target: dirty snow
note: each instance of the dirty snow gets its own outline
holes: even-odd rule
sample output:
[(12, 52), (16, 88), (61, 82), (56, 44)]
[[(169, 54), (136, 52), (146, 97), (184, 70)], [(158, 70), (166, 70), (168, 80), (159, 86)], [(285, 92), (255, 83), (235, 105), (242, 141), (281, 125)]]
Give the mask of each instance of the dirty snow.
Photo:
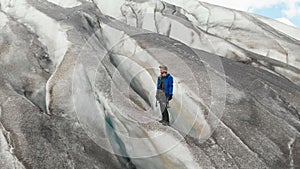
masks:
[(65, 8), (70, 8), (75, 7), (81, 5), (81, 2), (80, 2), (76, 0), (46, 0), (48, 1), (55, 4)]

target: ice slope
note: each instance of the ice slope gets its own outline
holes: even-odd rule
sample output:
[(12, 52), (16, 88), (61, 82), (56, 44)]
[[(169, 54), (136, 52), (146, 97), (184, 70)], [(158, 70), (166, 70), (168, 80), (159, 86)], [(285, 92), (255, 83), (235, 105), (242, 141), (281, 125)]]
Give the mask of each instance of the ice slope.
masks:
[[(14, 149), (10, 144), (12, 143), (9, 143), (11, 137), (9, 132), (5, 130), (1, 123), (0, 122), (0, 127), (1, 131), (0, 136), (0, 158), (0, 163), (2, 168), (25, 168), (18, 160), (13, 154)], [(0, 114), (1, 116), (1, 112)]]
[[(274, 169), (295, 168), (299, 165), (300, 129), (299, 99), (300, 87), (278, 74), (278, 72), (290, 71), (285, 76), (289, 78), (292, 73), (298, 76), (296, 68), (291, 67), (279, 60), (271, 59), (275, 52), (269, 52), (269, 58), (258, 53), (267, 50), (268, 44), (250, 50), (246, 41), (237, 42), (248, 36), (248, 28), (254, 29), (250, 33), (261, 35), (269, 43), (269, 32), (276, 37), (279, 33), (268, 28), (261, 29), (261, 22), (254, 22), (244, 13), (229, 10), (237, 14), (238, 21), (232, 27), (233, 33), (219, 25), (229, 26), (232, 19), (217, 18), (219, 13), (227, 14), (228, 10), (195, 1), (170, 1), (166, 2), (138, 0), (132, 1), (99, 1), (83, 1), (74, 8), (54, 5), (47, 1), (35, 1), (27, 0), (17, 6), (10, 1), (1, 1), (1, 18), (8, 18), (0, 21), (4, 26), (0, 33), (0, 92), (1, 128), (0, 137), (2, 148), (12, 148), (10, 153), (3, 154), (8, 165), (18, 163), (17, 168), (127, 168), (170, 168), (194, 168), (270, 168)], [(161, 117), (159, 108), (155, 104), (155, 86), (160, 64), (167, 64), (174, 79), (174, 98), (170, 103), (171, 126), (163, 126), (158, 121)], [(291, 42), (288, 36), (280, 34), (284, 43), (295, 53), (292, 43), (297, 46), (297, 41)], [(54, 32), (61, 38), (56, 38), (42, 23), (41, 18), (54, 25)], [(9, 141), (4, 137), (8, 130), (11, 137)], [(66, 44), (61, 52), (56, 46)], [(24, 13), (24, 8), (36, 15)], [(259, 69), (252, 66), (262, 62)], [(204, 9), (190, 11), (197, 6)], [(261, 62), (251, 61), (254, 57)], [(52, 52), (49, 47), (60, 52)], [(219, 57), (215, 53), (229, 58)], [(232, 40), (225, 38), (232, 35)]]
[(61, 25), (57, 22), (43, 13), (33, 7), (25, 0), (9, 1), (11, 0), (5, 0), (1, 2), (1, 10), (7, 14), (7, 15), (12, 17), (16, 19), (17, 21), (26, 25), (31, 32), (35, 32), (39, 36), (39, 40), (47, 47), (50, 55), (49, 57), (54, 57), (53, 61), (57, 66), (61, 61), (68, 47), (69, 43), (66, 36), (66, 32), (68, 29), (66, 25), (65, 26)]
[(275, 20), (258, 15), (253, 14), (254, 16), (255, 17), (266, 23), (272, 27), (285, 34), (289, 36), (298, 40), (299, 42), (300, 38), (300, 30), (296, 27), (294, 27), (289, 25), (283, 24), (285, 23), (278, 22)]
[[(70, 45), (70, 43), (67, 39), (66, 33), (69, 29), (66, 25), (62, 25), (46, 15), (30, 5), (26, 0), (19, 0), (15, 1), (5, 1), (1, 3), (1, 9), (10, 16), (16, 18), (17, 21), (22, 23), (28, 27), (31, 32), (35, 32), (39, 39), (43, 44), (45, 46), (47, 46), (48, 53), (50, 58), (54, 58), (50, 60), (52, 60), (54, 65), (58, 66), (62, 60), (67, 50)], [(49, 104), (49, 92), (47, 89), (46, 103)], [(47, 70), (50, 71), (56, 71), (54, 70)]]
[[(238, 61), (250, 64), (257, 67), (270, 70), (275, 73), (281, 74), (297, 84), (299, 84), (299, 70), (300, 66), (299, 61), (299, 40), (297, 40), (297, 28), (279, 26), (283, 25), (277, 21), (271, 21), (277, 23), (271, 25), (262, 21), (259, 17), (242, 12), (211, 5), (194, 0), (187, 1), (173, 0), (165, 1), (157, 1), (129, 2), (125, 1), (114, 4), (119, 8), (115, 8), (115, 12), (104, 10), (104, 13), (124, 21), (132, 26), (139, 27), (155, 32), (172, 37), (183, 42), (191, 47), (203, 50)], [(272, 58), (269, 61), (265, 62), (265, 57)], [(286, 68), (286, 72), (281, 70)]]
[[(100, 125), (105, 123), (105, 119), (109, 117), (111, 125), (119, 133), (115, 134), (111, 128), (107, 136), (101, 135), (97, 137), (93, 136), (96, 140), (107, 137), (114, 145), (121, 141), (124, 145), (123, 148), (112, 148), (115, 153), (124, 156), (132, 158), (132, 163), (139, 167), (153, 168), (155, 163), (158, 166), (154, 168), (174, 168), (175, 166), (179, 168), (186, 168), (185, 163), (186, 159), (174, 159), (173, 151), (180, 151), (189, 154), (189, 150), (176, 139), (168, 144), (168, 146), (159, 146), (158, 143), (164, 138), (167, 133), (160, 131), (161, 135), (157, 138), (153, 138), (149, 133), (154, 132), (152, 128), (148, 126), (160, 116), (155, 107), (155, 82), (157, 75), (157, 68), (159, 65), (151, 55), (144, 52), (132, 38), (126, 36), (125, 32), (118, 30), (107, 25), (103, 24), (101, 31), (106, 38), (105, 46), (112, 50), (109, 56), (99, 57), (103, 59), (109, 59), (115, 68), (120, 74), (120, 78), (124, 78), (125, 82), (142, 98), (149, 104), (150, 110), (147, 111), (150, 122), (141, 120), (136, 117), (134, 113), (135, 110), (127, 106), (123, 106), (120, 102), (127, 103), (126, 96), (118, 93), (126, 93), (120, 83), (116, 72), (112, 73), (112, 79), (115, 83), (119, 83), (115, 91), (109, 93), (113, 99), (110, 103), (104, 103), (108, 101), (103, 101), (103, 96), (99, 99), (102, 104), (100, 107), (107, 107), (103, 109), (108, 111), (112, 115), (106, 115), (101, 117), (98, 115), (93, 115), (89, 120), (85, 119), (87, 111), (85, 107), (93, 108), (97, 106), (87, 106), (93, 102), (92, 95), (88, 98), (85, 97), (86, 89), (82, 93), (77, 91), (84, 89), (85, 84), (81, 87), (76, 85), (85, 80), (79, 80), (73, 81), (73, 88), (76, 92), (75, 96), (76, 98), (75, 105), (79, 106), (78, 114), (81, 121), (86, 127), (88, 131), (94, 131), (96, 127), (100, 133), (105, 133), (105, 127)], [(179, 131), (186, 134), (201, 140), (205, 139), (211, 134), (208, 126), (203, 129), (203, 126), (208, 125), (202, 116), (201, 111), (189, 97), (183, 96), (186, 103), (181, 105), (180, 100), (175, 100), (171, 105), (174, 109), (172, 110), (174, 125)], [(140, 123), (143, 123), (144, 128), (140, 133), (137, 129), (138, 127), (132, 121), (122, 118), (121, 114), (126, 117), (131, 117)], [(156, 156), (169, 150), (170, 153), (155, 158), (148, 162), (147, 159), (141, 159), (141, 161), (136, 158)], [(80, 66), (77, 68), (83, 71), (83, 67), (89, 67), (89, 69), (94, 70), (90, 65)], [(106, 112), (102, 111), (88, 110), (89, 114), (93, 114), (93, 112)], [(84, 64), (86, 60), (91, 60), (85, 56), (81, 60)], [(96, 117), (98, 124), (90, 122)], [(196, 164), (193, 160), (187, 165), (191, 166)], [(181, 115), (178, 119), (174, 119), (175, 114)], [(126, 162), (130, 162), (127, 158), (122, 160)], [(192, 111), (196, 111), (198, 114), (194, 115)], [(87, 90), (92, 93), (93, 88)], [(186, 110), (175, 109), (181, 107)], [(103, 67), (109, 67), (106, 63)], [(178, 93), (178, 99), (182, 97)], [(112, 139), (110, 135), (116, 135)], [(189, 105), (189, 107), (181, 106), (183, 105)], [(181, 124), (177, 127), (175, 123)], [(84, 77), (83, 74), (77, 77)], [(177, 137), (181, 135), (175, 133)], [(101, 145), (106, 141), (101, 141)], [(114, 38), (109, 37), (113, 34)], [(122, 101), (118, 102), (119, 97)], [(169, 136), (170, 141), (173, 138)], [(140, 55), (142, 51), (144, 55)], [(101, 118), (103, 122), (99, 122)], [(132, 137), (137, 138), (132, 140)], [(156, 149), (151, 149), (152, 146)], [(86, 73), (92, 75), (92, 73)], [(148, 91), (154, 91), (149, 93)], [(110, 107), (116, 107), (114, 109)], [(81, 112), (85, 112), (83, 115)], [(133, 130), (127, 129), (132, 128)]]
[[(158, 75), (157, 67), (160, 65), (157, 61), (161, 54), (157, 54), (155, 58), (142, 49), (135, 41), (133, 38), (127, 37), (122, 38), (123, 31), (119, 31), (115, 29), (109, 28), (109, 26), (103, 26), (102, 30), (107, 39), (109, 44), (114, 44), (114, 46), (109, 47), (113, 52), (110, 57), (113, 63), (120, 73), (124, 78), (145, 101), (154, 109), (156, 100), (155, 101), (155, 96), (156, 92), (155, 89), (155, 85)], [(170, 106), (175, 108), (173, 113), (172, 120), (177, 124), (186, 124), (181, 127), (181, 131), (185, 133), (189, 132), (193, 132), (194, 137), (198, 137), (202, 131), (203, 126), (205, 126), (204, 116), (203, 110), (194, 103), (189, 97), (186, 93), (194, 93), (186, 86), (179, 84), (175, 81), (174, 89), (175, 93), (174, 101), (170, 103)], [(179, 63), (183, 61), (179, 59), (176, 59), (173, 61)], [(208, 131), (204, 131), (205, 135), (209, 135), (209, 129)], [(110, 38), (113, 33), (115, 38), (113, 39)], [(180, 78), (175, 76), (175, 80)], [(120, 37), (122, 39), (117, 39), (116, 37)], [(188, 106), (181, 106), (183, 105), (190, 105)], [(195, 123), (192, 121), (196, 119)], [(170, 53), (166, 55), (172, 55)], [(119, 36), (115, 35), (119, 34)]]
[[(97, 122), (100, 124), (106, 124), (106, 127), (101, 127), (97, 132), (106, 132), (108, 134), (100, 139), (107, 138), (112, 145), (113, 151), (122, 158), (121, 161), (127, 166), (135, 166), (139, 168), (190, 168), (198, 168), (194, 161), (192, 159), (188, 149), (187, 149), (175, 138), (173, 138), (166, 133), (162, 133), (154, 136), (143, 129), (139, 129), (135, 122), (126, 118), (120, 114), (119, 110), (109, 103), (99, 92), (96, 97), (99, 108), (97, 112), (103, 117), (98, 118)], [(89, 92), (91, 97), (93, 94), (91, 87), (88, 91), (84, 90), (83, 93), (78, 93), (78, 105), (85, 105), (94, 101), (92, 98), (82, 96), (88, 94)], [(75, 80), (74, 83), (78, 88), (86, 88), (88, 85), (88, 79), (80, 79), (80, 81)], [(185, 154), (184, 158), (176, 159), (176, 151)], [(167, 147), (173, 147), (167, 154), (156, 156), (161, 153), (165, 152)], [(161, 144), (162, 140), (164, 140), (167, 135), (168, 137), (168, 145)], [(81, 73), (79, 78), (85, 77), (87, 76)], [(83, 86), (77, 86), (77, 82), (83, 84)], [(84, 71), (81, 64), (79, 70)], [(90, 123), (92, 121), (88, 120), (86, 124)], [(89, 109), (93, 107), (89, 105)], [(157, 156), (150, 158), (146, 157)], [(185, 161), (191, 161), (188, 163)]]

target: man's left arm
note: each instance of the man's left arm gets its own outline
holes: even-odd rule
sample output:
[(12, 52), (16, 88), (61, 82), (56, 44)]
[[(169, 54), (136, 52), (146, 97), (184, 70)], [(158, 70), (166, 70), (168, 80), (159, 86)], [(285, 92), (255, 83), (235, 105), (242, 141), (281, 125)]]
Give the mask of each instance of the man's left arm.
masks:
[(171, 100), (173, 95), (173, 78), (171, 75), (170, 79), (169, 88), (169, 93), (168, 100)]

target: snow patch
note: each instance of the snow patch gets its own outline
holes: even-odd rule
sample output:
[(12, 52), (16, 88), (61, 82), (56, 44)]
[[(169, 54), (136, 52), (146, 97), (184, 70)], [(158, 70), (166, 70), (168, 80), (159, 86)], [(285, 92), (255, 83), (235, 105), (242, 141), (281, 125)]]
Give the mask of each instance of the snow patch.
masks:
[(227, 90), (227, 95), (226, 99), (229, 103), (234, 104), (239, 104), (239, 103), (241, 100), (246, 98), (246, 94), (242, 91), (240, 91), (232, 86), (231, 87), (228, 83), (226, 88)]
[(48, 1), (55, 4), (60, 6), (64, 8), (70, 8), (75, 7), (81, 5), (81, 2), (80, 2), (76, 0), (46, 0)]
[(112, 17), (113, 17), (117, 19), (123, 16), (122, 15), (120, 8), (121, 8), (121, 7), (125, 2), (125, 0), (94, 0), (95, 3), (101, 11), (103, 13)]
[(6, 0), (1, 4), (1, 9), (13, 17), (18, 21), (26, 25), (32, 32), (36, 32), (39, 38), (43, 45), (47, 46), (49, 54), (53, 61), (55, 65), (59, 65), (63, 58), (70, 44), (70, 43), (67, 39), (67, 32), (69, 28), (66, 26), (64, 26), (28, 4), (25, 0), (18, 0), (12, 1)]
[(275, 60), (280, 61), (280, 62), (289, 64), (291, 62), (289, 62), (292, 58), (293, 57), (288, 57), (288, 54), (284, 55), (285, 54), (280, 53), (277, 51), (273, 50), (269, 50), (266, 56)]
[(290, 138), (292, 139), (288, 142), (288, 146), (290, 153), (289, 151), (290, 159), (290, 164), (291, 168), (292, 168), (296, 167), (294, 165), (293, 150), (293, 147), (292, 147), (295, 141), (295, 139), (294, 138)]
[(300, 30), (299, 28), (288, 25), (285, 24), (269, 18), (264, 17), (257, 15), (254, 16), (259, 19), (265, 23), (285, 34), (298, 40), (299, 42), (300, 40)]
[(196, 168), (201, 168), (195, 161), (192, 154), (189, 150), (187, 145), (186, 145), (167, 133), (159, 131), (149, 131), (149, 135), (152, 139), (159, 149), (165, 149), (165, 147), (174, 147), (164, 154), (162, 154), (162, 156), (167, 155), (168, 159), (166, 159), (166, 165), (168, 164), (168, 160), (172, 161), (173, 165), (176, 165), (176, 168), (191, 168), (189, 169)]
[[(105, 48), (109, 51), (116, 48), (114, 47), (123, 41), (121, 40), (124, 40), (125, 36), (125, 32), (121, 31), (118, 30), (113, 28), (106, 24), (102, 23), (100, 23), (100, 24), (102, 28), (101, 32), (104, 37), (106, 37), (105, 40)], [(131, 45), (127, 48), (123, 48), (123, 47), (119, 50), (123, 51), (125, 50), (130, 51), (135, 50), (132, 44), (123, 44), (126, 45)]]
[(278, 67), (274, 67), (275, 71), (276, 72), (286, 77), (297, 85), (299, 85), (300, 87), (300, 76), (299, 74), (292, 71), (288, 70), (284, 68)]
[(297, 26), (293, 24), (289, 19), (285, 18), (277, 18), (276, 20), (281, 22), (287, 25), (295, 27)]
[(2, 29), (8, 22), (9, 21), (7, 17), (4, 13), (0, 12), (0, 29)]
[(153, 109), (155, 109), (155, 93), (150, 91), (155, 90), (156, 86), (150, 74), (148, 73), (146, 69), (140, 66), (136, 63), (126, 57), (119, 55), (113, 55), (112, 58), (116, 65), (120, 73), (121, 73), (128, 83), (132, 85), (135, 91), (136, 90), (139, 94), (139, 95), (149, 102)]

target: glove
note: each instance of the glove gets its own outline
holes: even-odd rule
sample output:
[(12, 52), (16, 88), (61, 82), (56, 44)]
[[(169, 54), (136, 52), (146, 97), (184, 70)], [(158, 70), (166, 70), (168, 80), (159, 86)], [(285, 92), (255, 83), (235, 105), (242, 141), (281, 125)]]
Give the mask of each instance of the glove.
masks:
[(173, 99), (172, 98), (173, 94), (172, 94), (168, 96), (168, 99), (169, 101)]

